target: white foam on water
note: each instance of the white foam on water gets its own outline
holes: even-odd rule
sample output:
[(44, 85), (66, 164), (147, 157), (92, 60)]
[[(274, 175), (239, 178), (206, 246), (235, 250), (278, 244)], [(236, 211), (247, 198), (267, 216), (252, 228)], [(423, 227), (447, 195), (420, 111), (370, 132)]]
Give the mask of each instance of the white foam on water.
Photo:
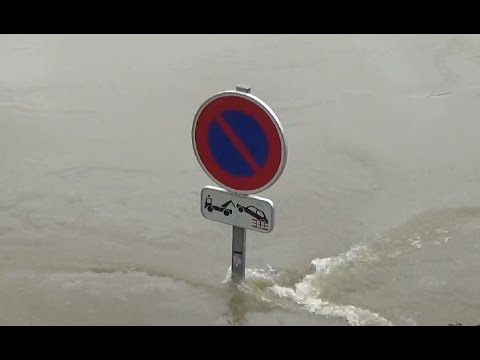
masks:
[(332, 303), (321, 298), (322, 292), (322, 285), (334, 271), (341, 271), (356, 263), (365, 262), (372, 263), (380, 260), (379, 256), (372, 251), (365, 245), (357, 245), (345, 253), (335, 257), (314, 259), (311, 263), (315, 266), (315, 272), (304, 277), (301, 282), (295, 284), (295, 289), (274, 286), (274, 290), (279, 296), (289, 298), (301, 305), (309, 312), (324, 316), (342, 318), (346, 320), (351, 325), (393, 325), (391, 322), (379, 315), (369, 310), (351, 305), (343, 305)]
[(409, 238), (409, 243), (410, 241), (411, 245), (416, 247), (417, 248), (421, 248), (422, 246), (419, 240), (412, 241), (414, 240), (410, 239)]
[[(374, 325), (391, 326), (393, 323), (375, 312), (348, 304), (336, 304), (326, 299), (328, 290), (343, 274), (362, 264), (370, 265), (390, 260), (410, 251), (422, 248), (423, 241), (419, 233), (415, 233), (412, 237), (404, 239), (395, 237), (392, 238), (378, 235), (363, 244), (354, 246), (346, 252), (334, 257), (324, 258), (317, 258), (311, 261), (316, 271), (306, 275), (298, 282), (284, 286), (283, 276), (285, 272), (275, 270), (271, 266), (266, 269), (246, 269), (246, 280), (240, 290), (253, 294), (262, 301), (273, 303), (277, 306), (291, 309), (294, 304), (297, 309), (299, 304), (301, 309), (322, 316), (340, 318), (346, 320), (349, 325)], [(231, 275), (231, 269), (229, 267), (224, 283), (229, 283)], [(437, 228), (444, 234), (446, 230)], [(411, 320), (410, 325), (415, 321)]]
[[(295, 285), (295, 289), (275, 285), (271, 288), (282, 298), (288, 298), (301, 305), (309, 312), (328, 317), (344, 318), (350, 325), (393, 325), (391, 322), (379, 315), (369, 310), (351, 305), (340, 305), (323, 300), (319, 297), (321, 292), (316, 286), (319, 273), (317, 268), (316, 272), (305, 276), (303, 280)], [(333, 260), (333, 265), (337, 262), (337, 258), (326, 258), (328, 259), (315, 259), (312, 263), (321, 260), (321, 267), (329, 268), (332, 264), (328, 264), (329, 260)]]
[[(393, 325), (390, 321), (380, 315), (369, 310), (351, 305), (336, 304), (322, 299), (322, 285), (326, 283), (331, 273), (345, 269), (356, 263), (363, 262), (375, 262), (379, 260), (378, 256), (366, 246), (357, 245), (345, 253), (335, 257), (314, 259), (311, 263), (315, 266), (315, 272), (304, 276), (302, 280), (294, 284), (294, 288), (278, 284), (281, 273), (270, 267), (266, 270), (260, 269), (246, 269), (246, 281), (240, 290), (253, 294), (263, 301), (269, 302), (284, 308), (289, 307), (284, 301), (300, 305), (300, 309), (322, 316), (345, 319), (349, 325), (357, 326), (362, 325), (376, 325), (389, 326)], [(224, 283), (229, 283), (231, 274), (231, 268), (229, 268)]]
[(229, 283), (231, 278), (231, 265), (227, 270), (226, 276), (225, 279), (221, 282), (224, 284)]

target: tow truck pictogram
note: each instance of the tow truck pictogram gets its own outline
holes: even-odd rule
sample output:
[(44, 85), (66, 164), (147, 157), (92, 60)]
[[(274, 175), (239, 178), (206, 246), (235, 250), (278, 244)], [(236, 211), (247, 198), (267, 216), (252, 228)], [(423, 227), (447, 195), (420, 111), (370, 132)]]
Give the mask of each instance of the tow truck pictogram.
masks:
[(235, 206), (233, 202), (233, 201), (230, 200), (220, 206), (215, 205), (212, 203), (212, 199), (209, 194), (205, 201), (204, 207), (210, 212), (214, 210), (221, 212), (226, 216), (228, 216), (232, 213), (232, 209), (228, 208), (228, 207), (231, 203), (234, 207)]

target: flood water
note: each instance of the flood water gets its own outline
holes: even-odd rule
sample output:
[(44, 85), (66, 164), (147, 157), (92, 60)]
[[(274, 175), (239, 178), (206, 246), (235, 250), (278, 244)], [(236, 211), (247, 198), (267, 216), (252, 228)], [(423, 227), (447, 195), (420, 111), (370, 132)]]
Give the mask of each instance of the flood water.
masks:
[[(417, 325), (480, 324), (480, 35), (0, 35), (0, 325)], [(279, 181), (259, 195), (273, 200), (276, 209), (275, 230), (268, 234), (249, 231), (247, 235), (247, 279), (239, 290), (229, 282), (231, 255), (231, 226), (204, 219), (200, 213), (200, 190), (213, 183), (201, 169), (192, 150), (191, 129), (196, 110), (209, 96), (245, 83), (274, 110), (283, 125), (288, 146), (288, 163)]]

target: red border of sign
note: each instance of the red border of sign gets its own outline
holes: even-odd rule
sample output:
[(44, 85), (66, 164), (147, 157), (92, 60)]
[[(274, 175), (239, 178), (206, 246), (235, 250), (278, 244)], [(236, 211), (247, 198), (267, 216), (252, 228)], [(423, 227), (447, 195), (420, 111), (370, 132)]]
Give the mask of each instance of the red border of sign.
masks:
[[(274, 184), (283, 172), (286, 163), (287, 149), (281, 125), (275, 113), (261, 100), (253, 95), (234, 91), (226, 91), (214, 95), (202, 104), (195, 116), (192, 129), (192, 141), (195, 154), (201, 166), (208, 176), (219, 185), (233, 192), (244, 194), (259, 193)], [(269, 156), (264, 167), (253, 175), (249, 177), (241, 177), (233, 176), (220, 167), (213, 155), (208, 144), (208, 129), (220, 112), (229, 109), (237, 109), (243, 111), (256, 120), (264, 131), (269, 142)]]

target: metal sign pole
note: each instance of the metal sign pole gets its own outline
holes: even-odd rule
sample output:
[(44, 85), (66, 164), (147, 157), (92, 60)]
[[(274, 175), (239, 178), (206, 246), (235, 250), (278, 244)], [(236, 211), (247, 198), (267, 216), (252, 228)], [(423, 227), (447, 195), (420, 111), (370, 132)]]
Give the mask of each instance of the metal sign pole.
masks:
[(233, 226), (232, 239), (232, 281), (237, 283), (243, 281), (245, 277), (246, 237), (246, 229), (237, 226)]
[[(231, 278), (233, 282), (238, 283), (245, 279), (246, 245), (246, 229), (237, 226), (233, 226), (232, 237), (232, 267)], [(251, 89), (250, 87), (242, 85), (238, 85), (235, 90), (246, 93), (250, 93)]]

